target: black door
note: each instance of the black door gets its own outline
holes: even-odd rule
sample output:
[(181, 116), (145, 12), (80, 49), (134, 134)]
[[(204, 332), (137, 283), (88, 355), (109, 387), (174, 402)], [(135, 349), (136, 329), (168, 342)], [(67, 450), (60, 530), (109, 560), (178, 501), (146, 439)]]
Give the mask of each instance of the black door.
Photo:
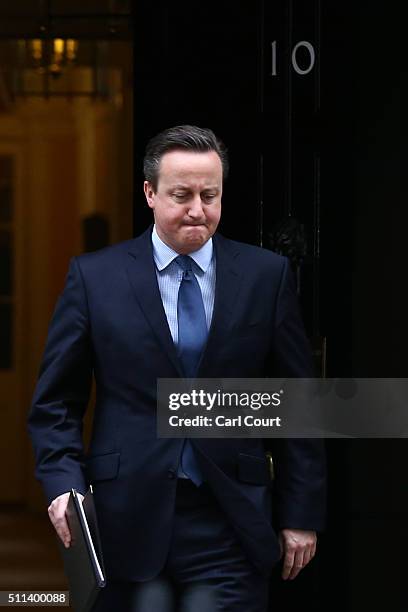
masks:
[[(404, 376), (406, 371), (406, 300), (403, 296), (407, 209), (406, 203), (406, 149), (408, 81), (403, 15), (388, 3), (322, 3), (318, 0), (257, 0), (253, 2), (159, 3), (138, 2), (135, 8), (135, 234), (139, 234), (151, 220), (141, 189), (141, 163), (145, 141), (165, 126), (187, 123), (210, 127), (228, 144), (232, 169), (225, 193), (221, 231), (228, 237), (278, 250), (292, 258), (307, 329), (313, 343), (318, 370), (328, 376)], [(278, 569), (273, 577), (273, 609), (298, 610), (358, 610), (389, 604), (398, 611), (403, 609), (403, 551), (407, 542), (408, 490), (402, 477), (403, 441), (331, 440), (327, 442), (330, 478), (328, 531), (321, 538), (319, 556), (294, 583), (281, 584)], [(396, 520), (401, 543), (394, 541)]]

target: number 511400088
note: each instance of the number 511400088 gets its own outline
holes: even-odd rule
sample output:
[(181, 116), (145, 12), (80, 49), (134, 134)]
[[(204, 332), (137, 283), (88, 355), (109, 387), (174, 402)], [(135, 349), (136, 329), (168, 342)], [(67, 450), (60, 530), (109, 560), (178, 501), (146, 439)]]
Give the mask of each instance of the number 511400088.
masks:
[(69, 606), (69, 593), (66, 591), (57, 592), (53, 591), (13, 591), (15, 592), (7, 591), (0, 591), (0, 606), (35, 606), (41, 604), (45, 606)]

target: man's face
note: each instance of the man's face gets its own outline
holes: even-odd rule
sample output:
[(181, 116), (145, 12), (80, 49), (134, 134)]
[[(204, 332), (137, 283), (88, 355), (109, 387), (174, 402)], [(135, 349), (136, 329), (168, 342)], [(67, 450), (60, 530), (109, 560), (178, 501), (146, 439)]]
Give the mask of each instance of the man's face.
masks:
[(160, 165), (157, 192), (147, 180), (144, 184), (144, 190), (148, 204), (153, 210), (157, 233), (162, 240), (175, 251), (181, 254), (187, 254), (197, 250), (214, 234), (219, 223), (221, 211), (222, 181), (222, 163), (217, 153), (213, 151), (205, 152), (196, 152), (180, 150), (174, 150), (163, 155)]

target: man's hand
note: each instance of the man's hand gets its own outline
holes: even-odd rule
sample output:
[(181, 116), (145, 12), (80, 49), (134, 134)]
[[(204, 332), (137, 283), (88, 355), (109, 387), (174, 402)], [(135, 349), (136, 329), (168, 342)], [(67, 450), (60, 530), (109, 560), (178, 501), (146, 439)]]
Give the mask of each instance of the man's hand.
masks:
[[(68, 503), (70, 492), (67, 492), (57, 497), (53, 500), (48, 508), (48, 514), (53, 525), (57, 533), (65, 547), (69, 548), (71, 541), (71, 536), (68, 524), (66, 518), (66, 510)], [(78, 496), (83, 500), (83, 495), (78, 492)]]
[(308, 531), (297, 529), (282, 529), (279, 535), (280, 542), (284, 556), (283, 563), (282, 578), (285, 580), (290, 579), (294, 579), (299, 573), (309, 562), (315, 556), (317, 539), (315, 531)]

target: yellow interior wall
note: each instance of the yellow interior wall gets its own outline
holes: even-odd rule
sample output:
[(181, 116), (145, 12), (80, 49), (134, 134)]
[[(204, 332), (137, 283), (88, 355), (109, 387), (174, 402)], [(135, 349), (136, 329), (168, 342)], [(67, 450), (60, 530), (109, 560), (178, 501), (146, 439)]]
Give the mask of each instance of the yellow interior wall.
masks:
[[(8, 115), (0, 115), (0, 150), (13, 150), (18, 160), (18, 172), (16, 177), (18, 246), (15, 272), (18, 289), (18, 312), (16, 328), (17, 357), (15, 370), (0, 378), (2, 386), (2, 425), (0, 461), (0, 502), (24, 503), (33, 509), (44, 510), (44, 500), (41, 488), (34, 478), (34, 465), (31, 444), (26, 433), (26, 418), (36, 380), (45, 342), (49, 322), (57, 298), (63, 286), (70, 258), (82, 252), (82, 221), (85, 216), (97, 212), (106, 215), (111, 227), (111, 242), (131, 237), (131, 207), (129, 181), (118, 182), (118, 167), (121, 161), (130, 168), (131, 160), (123, 155), (130, 149), (123, 146), (117, 109), (108, 102), (93, 102), (89, 100), (41, 99), (25, 99)], [(90, 410), (85, 427), (88, 436), (92, 415)]]

